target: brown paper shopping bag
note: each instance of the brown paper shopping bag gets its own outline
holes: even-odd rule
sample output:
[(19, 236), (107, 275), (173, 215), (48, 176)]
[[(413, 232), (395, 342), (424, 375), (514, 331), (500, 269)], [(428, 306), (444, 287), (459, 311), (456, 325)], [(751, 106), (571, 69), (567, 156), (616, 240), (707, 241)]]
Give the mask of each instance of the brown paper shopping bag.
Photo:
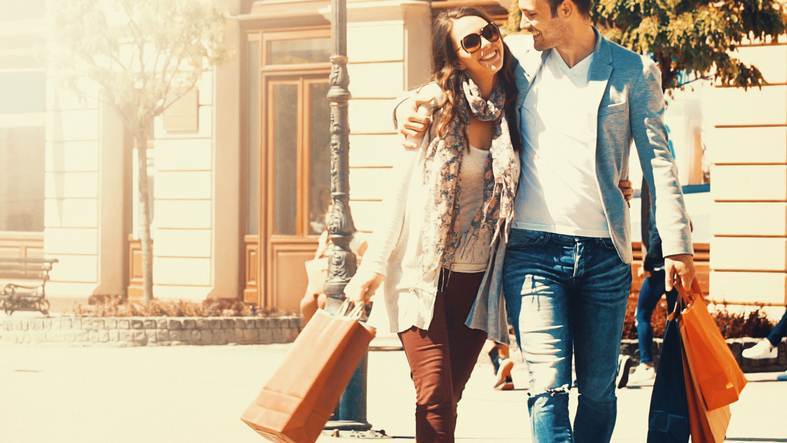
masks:
[(374, 334), (374, 329), (367, 327), (357, 319), (356, 315), (331, 315), (320, 309), (301, 332), (281, 365), (262, 389), (256, 399), (243, 414), (242, 420), (260, 434), (274, 441), (293, 443), (311, 443), (315, 442), (338, 403), (340, 396), (363, 357)]

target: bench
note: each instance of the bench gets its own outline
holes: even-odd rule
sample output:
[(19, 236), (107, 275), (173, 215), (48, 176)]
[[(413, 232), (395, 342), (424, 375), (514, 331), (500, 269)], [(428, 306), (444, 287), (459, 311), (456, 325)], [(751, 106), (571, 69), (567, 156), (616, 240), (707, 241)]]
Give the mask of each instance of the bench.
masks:
[(45, 288), (53, 265), (59, 261), (55, 259), (17, 257), (0, 257), (0, 309), (9, 315), (16, 311), (38, 311), (48, 316), (50, 304), (46, 297)]

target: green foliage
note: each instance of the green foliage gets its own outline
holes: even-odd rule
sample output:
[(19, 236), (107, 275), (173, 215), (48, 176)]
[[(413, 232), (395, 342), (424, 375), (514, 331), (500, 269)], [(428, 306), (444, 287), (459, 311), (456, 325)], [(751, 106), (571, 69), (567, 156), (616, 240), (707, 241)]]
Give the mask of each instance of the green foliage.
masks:
[(508, 17), (505, 25), (501, 29), (504, 35), (513, 34), (521, 32), (521, 26), (520, 28), (521, 18), (521, 11), (518, 5), (518, 1), (512, 1), (509, 7), (508, 12)]
[[(726, 305), (712, 305), (710, 312), (723, 336), (727, 338), (735, 338), (750, 337), (757, 338), (766, 337), (774, 325), (768, 318), (764, 311), (759, 307), (752, 311), (746, 312), (732, 312), (728, 310)], [(637, 295), (632, 293), (629, 298), (624, 322), (623, 339), (637, 339), (636, 321)], [(666, 299), (662, 298), (654, 309), (651, 321), (653, 328), (654, 337), (662, 337), (668, 313)]]
[[(743, 42), (754, 40), (763, 42), (774, 41), (785, 32), (785, 15), (787, 8), (778, 0), (598, 0), (593, 15), (594, 22), (607, 37), (636, 52), (651, 55), (662, 71), (662, 85), (664, 89), (680, 88), (688, 82), (678, 74), (683, 73), (692, 78), (713, 78), (719, 85), (745, 87), (760, 86), (767, 83), (758, 69), (737, 59), (732, 52)], [(510, 32), (518, 32), (520, 13), (515, 2), (510, 13), (507, 27)]]
[(737, 312), (730, 312), (726, 305), (722, 305), (721, 309), (712, 313), (715, 320), (722, 334), (726, 338), (754, 337), (757, 338), (766, 337), (774, 325), (768, 318), (764, 311), (760, 308), (747, 313)]
[(101, 98), (116, 108), (131, 130), (138, 131), (140, 125), (146, 125), (194, 87), (206, 70), (226, 59), (228, 52), (224, 45), (224, 14), (205, 1), (197, 0), (61, 0), (55, 5), (51, 59), (60, 74), (76, 88), (81, 77), (87, 77), (102, 87)]
[(210, 298), (200, 303), (183, 300), (155, 300), (145, 303), (130, 301), (125, 297), (117, 295), (94, 295), (89, 298), (87, 305), (77, 304), (74, 309), (75, 315), (82, 317), (213, 317), (270, 315), (268, 311), (258, 311), (239, 300), (231, 299), (220, 299)]

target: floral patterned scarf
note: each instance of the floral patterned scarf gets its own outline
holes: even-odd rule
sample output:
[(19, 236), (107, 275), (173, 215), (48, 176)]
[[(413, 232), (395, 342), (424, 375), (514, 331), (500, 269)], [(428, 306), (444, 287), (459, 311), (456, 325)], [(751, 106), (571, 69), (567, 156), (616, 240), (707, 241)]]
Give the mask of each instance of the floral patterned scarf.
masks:
[[(442, 137), (437, 136), (431, 140), (427, 149), (423, 169), (423, 181), (427, 194), (424, 212), (423, 253), (421, 257), (422, 271), (427, 274), (451, 265), (463, 235), (479, 235), (486, 230), (490, 230), (493, 245), (501, 232), (506, 236), (514, 214), (515, 197), (520, 171), (519, 158), (513, 147), (504, 113), (505, 93), (498, 83), (488, 100), (483, 98), (478, 87), (470, 77), (466, 75), (462, 85), (464, 94), (456, 97), (453, 119), (448, 124), (446, 135)], [(454, 222), (458, 214), (461, 191), (460, 170), (464, 153), (469, 149), (465, 131), (470, 122), (471, 115), (479, 120), (496, 122), (484, 179), (484, 194), (481, 209), (474, 217), (467, 232), (458, 232)]]

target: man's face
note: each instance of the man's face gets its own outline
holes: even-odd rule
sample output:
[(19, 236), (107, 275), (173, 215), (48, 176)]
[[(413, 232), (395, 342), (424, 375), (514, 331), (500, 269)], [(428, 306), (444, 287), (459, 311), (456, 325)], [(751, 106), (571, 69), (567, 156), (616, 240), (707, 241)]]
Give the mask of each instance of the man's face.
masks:
[(563, 30), (566, 25), (557, 13), (554, 17), (553, 15), (548, 0), (518, 0), (520, 11), (522, 15), (520, 27), (533, 35), (535, 49), (541, 51), (553, 48), (559, 44), (563, 36)]

